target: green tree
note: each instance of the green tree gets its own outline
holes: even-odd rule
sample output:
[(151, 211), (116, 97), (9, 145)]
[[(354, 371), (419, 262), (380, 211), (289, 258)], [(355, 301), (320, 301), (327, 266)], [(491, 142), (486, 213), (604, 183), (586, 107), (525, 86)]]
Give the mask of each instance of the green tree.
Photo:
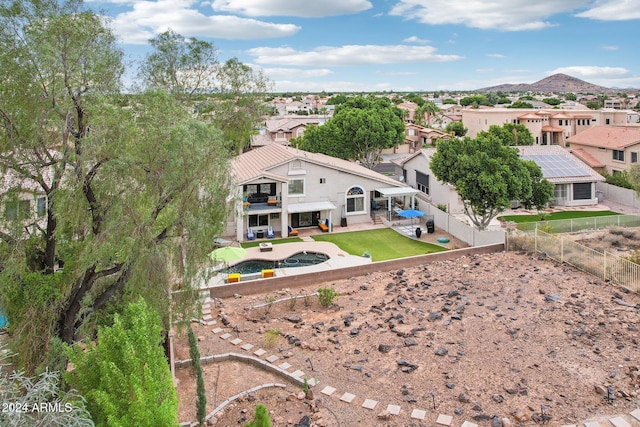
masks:
[(68, 350), (69, 358), (74, 367), (73, 371), (65, 374), (65, 380), (87, 398), (87, 406), (97, 426), (168, 426), (177, 425), (178, 400), (168, 364), (164, 356), (162, 345), (163, 339), (160, 316), (140, 298), (137, 302), (128, 305), (121, 316), (116, 313), (112, 327), (101, 327), (98, 332), (97, 344), (87, 342), (85, 351), (78, 343)]
[(446, 125), (445, 131), (449, 133), (453, 132), (456, 137), (461, 137), (467, 134), (468, 129), (464, 127), (462, 121), (453, 121)]
[(215, 82), (218, 66), (217, 51), (213, 44), (193, 38), (186, 39), (170, 29), (149, 40), (152, 49), (139, 69), (139, 76), (147, 87), (157, 89), (164, 89), (175, 95), (182, 97), (189, 97), (195, 94), (212, 92), (215, 87)]
[(190, 324), (188, 325), (188, 338), (190, 350), (191, 367), (196, 379), (196, 417), (199, 424), (204, 426), (206, 415), (206, 403), (207, 405), (206, 393), (200, 359), (200, 354), (194, 332)]
[(555, 186), (545, 178), (543, 176), (541, 168), (534, 161), (528, 160), (522, 161), (529, 172), (531, 180), (531, 185), (532, 189), (530, 197), (520, 200), (526, 209), (530, 209), (534, 207), (539, 211), (545, 208), (549, 202), (553, 200)]
[(532, 109), (533, 107), (533, 105), (527, 102), (521, 100), (517, 100), (519, 101), (514, 102), (510, 105), (505, 108), (516, 108), (523, 109), (527, 108), (528, 109)]
[[(432, 123), (432, 119), (440, 112), (440, 108), (434, 103), (430, 101), (423, 101), (423, 103), (420, 107), (416, 109), (414, 116), (415, 118), (415, 122), (420, 125), (425, 125), (428, 127), (430, 127)], [(426, 123), (425, 120), (425, 115), (426, 117)]]
[(562, 103), (563, 102), (562, 99), (558, 98), (543, 98), (542, 102), (552, 106), (556, 106)]
[[(228, 212), (228, 156), (221, 133), (211, 125), (194, 119), (184, 107), (162, 91), (124, 96), (118, 91), (122, 68), (122, 53), (116, 46), (116, 40), (98, 15), (83, 10), (81, 2), (73, 0), (61, 5), (56, 2), (16, 2), (14, 6), (0, 5), (0, 118), (0, 167), (11, 179), (16, 193), (45, 197), (42, 215), (34, 213), (26, 220), (1, 217), (0, 250), (4, 254), (0, 282), (23, 288), (22, 295), (35, 282), (32, 273), (44, 276), (39, 282), (53, 288), (47, 310), (30, 309), (34, 317), (23, 321), (45, 326), (37, 338), (44, 348), (53, 334), (69, 344), (83, 334), (92, 334), (92, 325), (109, 321), (112, 312), (142, 294), (160, 311), (167, 328), (169, 307), (167, 300), (174, 285), (171, 276), (179, 276), (182, 289), (190, 289), (210, 248), (211, 240), (222, 231)], [(31, 371), (44, 360), (45, 352), (26, 353), (25, 368)], [(58, 261), (64, 261), (64, 273), (55, 272)]]
[(627, 172), (627, 179), (633, 186), (639, 196), (640, 196), (640, 165), (635, 164), (637, 165), (632, 165)]
[(576, 101), (577, 99), (577, 95), (573, 93), (565, 93), (564, 96), (565, 100), (570, 101)]
[(491, 134), (485, 134), (473, 139), (469, 138), (445, 140), (440, 141), (431, 160), (431, 168), (438, 181), (454, 185), (463, 202), (465, 212), (476, 226), (482, 231), (492, 219), (509, 206), (512, 200), (528, 200), (531, 196), (531, 177), (516, 148), (504, 145), (499, 138)]
[(393, 105), (387, 98), (378, 98), (357, 96), (352, 98), (337, 107), (332, 119), (321, 126), (307, 128), (298, 145), (303, 150), (322, 153), (340, 158), (357, 160), (366, 167), (371, 168), (376, 164), (382, 150), (396, 146), (404, 141), (404, 126), (402, 110)]
[(507, 123), (501, 126), (495, 125), (491, 125), (488, 130), (479, 132), (479, 134), (490, 134), (500, 138), (504, 145), (522, 146), (527, 145), (533, 145), (534, 141), (534, 137), (526, 126), (521, 124)]
[(473, 95), (475, 96), (470, 96), (462, 98), (460, 101), (460, 105), (463, 106), (471, 106), (478, 105), (490, 106), (494, 105), (488, 100), (486, 96), (482, 95)]
[(269, 415), (268, 410), (263, 404), (258, 404), (255, 409), (254, 420), (251, 421), (245, 424), (245, 427), (271, 427), (272, 423)]

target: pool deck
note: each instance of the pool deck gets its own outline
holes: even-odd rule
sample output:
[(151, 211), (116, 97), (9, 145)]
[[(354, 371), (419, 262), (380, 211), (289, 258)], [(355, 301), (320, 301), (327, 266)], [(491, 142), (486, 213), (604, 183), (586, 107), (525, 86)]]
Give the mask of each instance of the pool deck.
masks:
[[(327, 242), (304, 241), (292, 243), (274, 244), (271, 251), (260, 251), (259, 247), (247, 248), (247, 254), (242, 259), (229, 263), (230, 267), (243, 261), (252, 260), (260, 260), (275, 261), (287, 258), (297, 253), (306, 251), (322, 253), (328, 255), (329, 259), (324, 262), (310, 266), (281, 268), (275, 269), (275, 276), (280, 277), (297, 274), (319, 272), (341, 268), (367, 264), (372, 262), (371, 258), (351, 255), (341, 249), (333, 243)], [(226, 274), (218, 274), (210, 279), (206, 287), (225, 285)]]

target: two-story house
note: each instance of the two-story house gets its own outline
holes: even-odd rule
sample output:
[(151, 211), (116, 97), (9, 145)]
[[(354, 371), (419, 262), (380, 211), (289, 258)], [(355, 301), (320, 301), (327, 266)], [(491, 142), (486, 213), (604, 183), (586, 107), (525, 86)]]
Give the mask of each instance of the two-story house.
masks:
[(569, 149), (572, 153), (597, 171), (612, 175), (629, 169), (631, 165), (638, 164), (638, 154), (640, 150), (640, 127), (620, 126), (597, 126), (588, 129), (568, 139)]

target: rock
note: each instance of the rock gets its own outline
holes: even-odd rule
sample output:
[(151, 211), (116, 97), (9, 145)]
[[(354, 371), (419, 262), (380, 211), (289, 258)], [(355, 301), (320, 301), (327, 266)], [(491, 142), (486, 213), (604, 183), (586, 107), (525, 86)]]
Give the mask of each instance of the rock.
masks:
[(329, 333), (330, 332), (335, 332), (339, 331), (339, 326), (335, 325), (328, 328)]
[(347, 327), (351, 326), (352, 322), (355, 320), (355, 316), (353, 315), (349, 315), (345, 317), (344, 316), (343, 321), (344, 325)]
[(397, 360), (397, 364), (401, 367), (401, 371), (406, 373), (410, 373), (417, 369), (419, 365), (416, 365), (402, 358)]
[(358, 335), (360, 331), (359, 328), (353, 328), (352, 330), (351, 328), (350, 335), (354, 336)]
[(378, 347), (378, 351), (385, 354), (390, 352), (391, 351), (393, 347), (391, 345), (387, 345), (379, 344)]
[(418, 345), (418, 342), (411, 338), (405, 338), (404, 343), (405, 346), (409, 347)]
[(492, 427), (503, 427), (502, 419), (500, 417), (496, 416), (495, 415), (492, 419), (491, 423)]
[(501, 395), (492, 395), (491, 397), (494, 402), (499, 403), (503, 403), (504, 401), (504, 397)]
[(505, 427), (511, 427), (511, 422), (508, 418), (504, 417), (503, 419), (502, 417), (502, 426)]
[(430, 312), (427, 318), (430, 321), (434, 321), (441, 320), (443, 316), (442, 313), (438, 312)]
[(296, 425), (296, 427), (310, 427), (311, 423), (309, 416), (305, 415), (300, 420)]
[(454, 414), (458, 416), (462, 415), (464, 414), (464, 410), (462, 408), (458, 407), (457, 407), (455, 408), (454, 409)]
[(291, 323), (296, 323), (296, 324), (301, 322), (301, 316), (297, 315), (291, 315), (284, 318)]
[(438, 347), (435, 352), (435, 355), (440, 356), (444, 356), (448, 354), (448, 350), (446, 348), (442, 347)]
[(607, 389), (604, 387), (600, 385), (595, 385), (595, 392), (600, 395), (607, 395)]
[(470, 398), (464, 393), (460, 393), (458, 397), (458, 400), (463, 403), (470, 403)]
[(562, 300), (560, 296), (555, 294), (545, 294), (545, 300), (551, 302), (561, 302)]
[(520, 410), (516, 410), (512, 415), (519, 423), (526, 423), (530, 418), (528, 415)]

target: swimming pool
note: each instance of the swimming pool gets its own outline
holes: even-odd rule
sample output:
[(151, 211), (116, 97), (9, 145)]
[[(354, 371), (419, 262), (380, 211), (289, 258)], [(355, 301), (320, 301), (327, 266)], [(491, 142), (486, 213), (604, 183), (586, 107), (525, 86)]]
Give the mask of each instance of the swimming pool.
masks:
[(282, 260), (277, 260), (273, 261), (269, 260), (262, 260), (256, 259), (243, 261), (229, 268), (229, 273), (235, 273), (246, 274), (259, 273), (263, 270), (268, 269), (302, 267), (316, 265), (328, 260), (329, 256), (323, 253), (307, 251), (303, 251), (292, 255), (289, 257)]

